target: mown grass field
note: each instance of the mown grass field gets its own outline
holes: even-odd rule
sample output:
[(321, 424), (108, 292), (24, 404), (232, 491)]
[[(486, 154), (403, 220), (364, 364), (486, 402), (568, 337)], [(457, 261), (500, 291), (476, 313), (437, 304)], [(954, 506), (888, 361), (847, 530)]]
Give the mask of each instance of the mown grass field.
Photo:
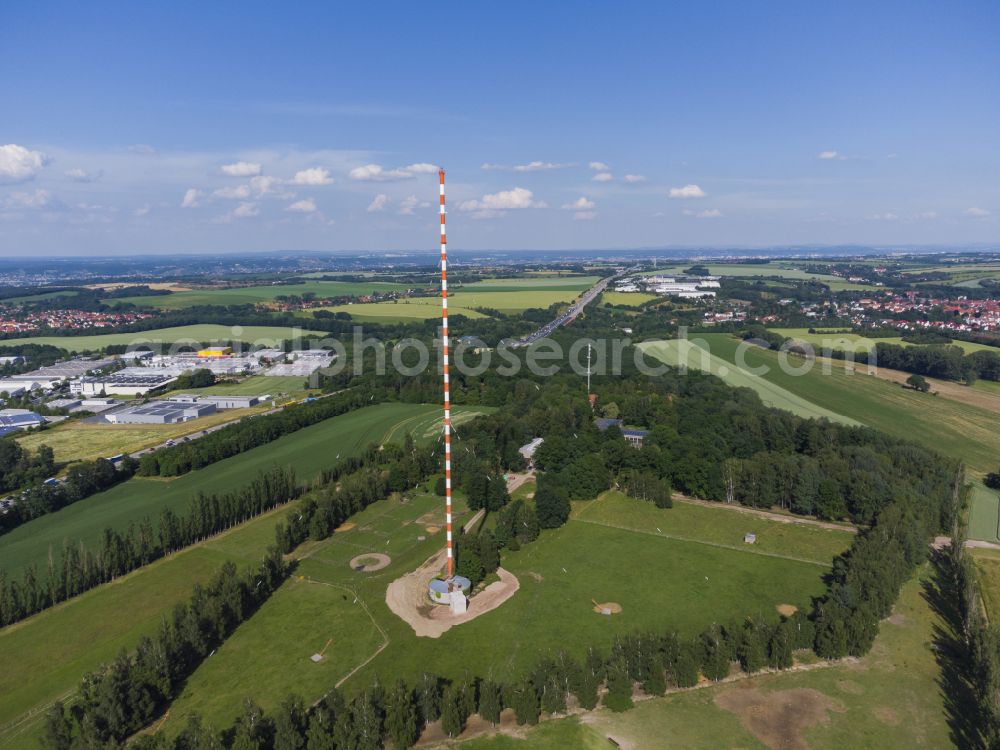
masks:
[(982, 482), (977, 480), (973, 483), (970, 501), (969, 534), (971, 538), (976, 539), (1000, 542), (1000, 493), (985, 486)]
[(78, 420), (66, 421), (42, 431), (30, 433), (16, 438), (19, 444), (26, 449), (36, 450), (40, 445), (47, 445), (53, 449), (57, 462), (70, 462), (115, 456), (124, 453), (130, 453), (219, 424), (267, 410), (270, 406), (259, 406), (246, 409), (225, 410), (185, 423), (158, 425), (137, 424), (131, 425), (116, 425), (108, 423), (87, 423)]
[(717, 335), (708, 336), (700, 335), (691, 340), (649, 341), (637, 345), (649, 357), (674, 367), (683, 364), (692, 369), (699, 369), (717, 376), (734, 387), (747, 387), (755, 390), (766, 405), (785, 410), (806, 418), (824, 418), (847, 424), (855, 424), (855, 420), (840, 412), (827, 408), (802, 396), (790, 389), (781, 386), (769, 379), (755, 375), (733, 366), (730, 360), (716, 355), (714, 345), (708, 349), (700, 347), (697, 342)]
[(846, 282), (842, 277), (812, 272), (788, 263), (746, 264), (735, 264), (697, 263), (692, 262), (684, 264), (661, 267), (655, 270), (647, 272), (643, 275), (659, 275), (680, 274), (694, 265), (704, 265), (708, 268), (711, 275), (746, 278), (767, 277), (774, 277), (792, 280), (813, 280), (825, 282)]
[[(892, 620), (884, 621), (872, 652), (857, 663), (822, 666), (811, 671), (757, 676), (732, 684), (710, 685), (640, 702), (631, 710), (620, 714), (603, 709), (581, 720), (575, 717), (555, 720), (518, 732), (518, 737), (481, 737), (458, 743), (441, 743), (434, 748), (459, 747), (463, 750), (548, 750), (558, 748), (608, 748), (612, 737), (622, 748), (678, 750), (715, 750), (719, 748), (810, 748), (814, 750), (840, 750), (847, 748), (933, 749), (957, 746), (949, 725), (939, 681), (940, 671), (930, 645), (941, 622), (924, 599), (922, 581), (916, 578), (905, 585)], [(739, 712), (723, 708), (736, 698), (751, 704)], [(762, 702), (753, 706), (748, 695)]]
[[(310, 479), (335, 461), (337, 454), (347, 455), (373, 442), (401, 440), (406, 431), (412, 431), (423, 440), (441, 420), (440, 406), (390, 403), (357, 410), (303, 429), (260, 447), (174, 479), (136, 478), (62, 509), (29, 522), (0, 537), (0, 569), (19, 577), (25, 566), (33, 564), (41, 571), (45, 569), (50, 548), (58, 555), (64, 540), (82, 541), (94, 551), (106, 527), (124, 531), (129, 524), (147, 516), (156, 524), (160, 511), (167, 506), (179, 513), (184, 511), (190, 498), (199, 493), (223, 492), (240, 487), (259, 472), (275, 466), (293, 467), (300, 479)], [(456, 423), (488, 410), (484, 407), (470, 408), (457, 407), (455, 411)]]
[[(746, 553), (789, 557), (829, 565), (834, 557), (848, 548), (855, 538), (850, 530), (832, 530), (810, 525), (789, 523), (763, 518), (725, 506), (710, 507), (676, 500), (672, 509), (660, 509), (651, 503), (634, 500), (617, 491), (608, 491), (595, 500), (575, 503), (572, 517), (578, 521), (625, 528), (633, 531), (682, 540), (693, 540), (713, 544)], [(747, 545), (743, 540), (747, 532), (756, 533), (756, 543)]]
[(271, 302), (280, 296), (301, 296), (310, 292), (320, 298), (347, 296), (357, 296), (407, 290), (407, 285), (375, 281), (365, 282), (311, 281), (300, 284), (263, 285), (238, 288), (202, 289), (172, 293), (167, 295), (128, 297), (116, 300), (121, 303), (131, 303), (136, 305), (161, 309), (182, 309), (205, 305), (241, 305)]
[[(916, 346), (905, 341), (900, 337), (870, 338), (851, 332), (823, 333), (821, 328), (818, 333), (809, 333), (809, 328), (770, 328), (775, 333), (799, 341), (811, 344), (816, 350), (817, 355), (821, 354), (821, 349), (826, 347), (836, 350), (870, 351), (877, 343), (894, 344), (902, 346)], [(951, 345), (960, 347), (967, 353), (983, 350), (1000, 353), (1000, 349), (983, 344), (958, 340), (953, 340)]]
[[(420, 493), (404, 504), (388, 500), (376, 503), (351, 520), (358, 525), (304, 549), (296, 574), (304, 577), (286, 584), (268, 609), (244, 624), (193, 677), (183, 695), (171, 708), (167, 731), (179, 731), (191, 710), (199, 710), (212, 725), (225, 726), (238, 714), (244, 698), (251, 697), (266, 708), (275, 706), (291, 690), (312, 702), (337, 679), (322, 684), (314, 678), (324, 669), (308, 660), (332, 636), (330, 672), (343, 676), (367, 658), (374, 657), (342, 686), (349, 694), (362, 688), (376, 676), (386, 685), (400, 676), (412, 679), (427, 669), (452, 677), (468, 673), (506, 678), (521, 674), (543, 653), (565, 648), (580, 654), (590, 644), (606, 647), (616, 633), (675, 628), (691, 636), (709, 623), (753, 613), (777, 619), (776, 605), (786, 603), (804, 607), (822, 588), (826, 552), (840, 551), (850, 540), (850, 534), (834, 531), (817, 552), (813, 529), (775, 523), (792, 549), (806, 552), (815, 563), (777, 558), (762, 549), (750, 551), (721, 548), (711, 516), (726, 528), (733, 513), (720, 508), (662, 510), (637, 507), (634, 522), (647, 513), (692, 541), (670, 539), (575, 519), (518, 552), (505, 555), (504, 566), (518, 576), (522, 589), (499, 609), (445, 633), (440, 639), (415, 638), (411, 628), (387, 609), (384, 599), (387, 583), (413, 569), (442, 547), (443, 536), (440, 530), (443, 510), (440, 498)], [(377, 573), (356, 573), (347, 564), (355, 555), (377, 551), (388, 553), (393, 563)], [(622, 603), (625, 612), (610, 619), (594, 613), (591, 598)], [(310, 598), (310, 591), (330, 609), (328, 617)], [(235, 674), (254, 674), (256, 678), (235, 683)], [(353, 666), (339, 656), (338, 647), (355, 659)], [(470, 514), (459, 504), (458, 523)], [(362, 612), (360, 604), (366, 605), (377, 626)], [(369, 650), (358, 656), (357, 640)], [(646, 585), (628, 579), (640, 574)], [(330, 596), (329, 588), (348, 597)], [(326, 619), (339, 627), (332, 633)]]
[[(580, 292), (575, 285), (561, 286), (550, 288), (519, 288), (512, 285), (490, 286), (488, 282), (449, 287), (449, 314), (454, 315), (465, 315), (471, 318), (485, 317), (473, 308), (487, 308), (507, 314), (516, 314), (530, 308), (546, 308), (554, 304), (571, 302), (579, 296)], [(433, 296), (400, 299), (395, 302), (342, 305), (322, 308), (334, 312), (348, 312), (354, 319), (388, 322), (429, 319), (440, 315), (440, 297)], [(304, 311), (305, 315), (314, 311)]]
[(44, 336), (7, 339), (3, 345), (12, 346), (32, 343), (59, 347), (72, 352), (95, 351), (111, 345), (132, 345), (138, 347), (144, 344), (209, 343), (236, 340), (253, 343), (263, 347), (277, 346), (285, 340), (295, 340), (310, 336), (326, 336), (323, 332), (280, 326), (228, 326), (213, 324), (198, 324), (194, 325), (163, 328), (131, 333), (113, 333), (83, 336)]
[(285, 509), (277, 509), (231, 531), (138, 570), (110, 584), (98, 588), (0, 631), (0, 714), (0, 747), (37, 750), (45, 708), (57, 699), (71, 700), (82, 676), (109, 661), (123, 648), (133, 649), (141, 635), (152, 635), (177, 603), (189, 600), (194, 584), (206, 581), (229, 559), (242, 566), (256, 562), (274, 538), (274, 526), (284, 517)]

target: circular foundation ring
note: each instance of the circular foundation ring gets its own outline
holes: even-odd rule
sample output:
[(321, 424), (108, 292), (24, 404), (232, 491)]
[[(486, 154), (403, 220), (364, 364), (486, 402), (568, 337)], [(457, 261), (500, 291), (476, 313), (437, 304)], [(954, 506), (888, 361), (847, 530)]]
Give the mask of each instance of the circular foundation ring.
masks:
[(378, 571), (388, 566), (391, 562), (391, 558), (387, 555), (373, 552), (359, 555), (351, 559), (349, 563), (350, 567), (357, 572), (363, 572), (365, 573)]

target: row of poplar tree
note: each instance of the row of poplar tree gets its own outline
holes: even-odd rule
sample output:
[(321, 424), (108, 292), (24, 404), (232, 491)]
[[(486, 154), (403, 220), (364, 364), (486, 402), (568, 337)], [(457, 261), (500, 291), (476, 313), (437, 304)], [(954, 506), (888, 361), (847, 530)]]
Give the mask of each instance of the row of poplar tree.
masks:
[(51, 557), (46, 571), (40, 574), (33, 564), (26, 568), (20, 581), (7, 579), (6, 573), (0, 570), (0, 626), (6, 626), (95, 587), (115, 579), (167, 554), (193, 544), (298, 497), (302, 489), (290, 468), (277, 467), (260, 473), (245, 486), (227, 493), (207, 495), (199, 493), (192, 499), (184, 513), (178, 516), (169, 508), (162, 510), (156, 530), (148, 517), (130, 525), (124, 533), (109, 527), (104, 530), (99, 546), (93, 551), (82, 543), (65, 545), (59, 558)]

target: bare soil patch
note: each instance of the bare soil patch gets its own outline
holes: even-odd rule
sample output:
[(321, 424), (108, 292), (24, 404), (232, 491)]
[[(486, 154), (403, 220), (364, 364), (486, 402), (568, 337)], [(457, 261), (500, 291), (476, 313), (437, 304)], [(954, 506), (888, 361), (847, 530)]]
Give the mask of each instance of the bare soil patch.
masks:
[(904, 614), (899, 613), (895, 613), (887, 618), (888, 622), (892, 624), (898, 626), (903, 626), (906, 622), (906, 618)]
[(425, 529), (426, 533), (431, 535), (436, 534), (440, 532), (440, 528), (436, 526), (426, 526)]
[(536, 572), (530, 571), (526, 574), (537, 582), (542, 582), (545, 578), (540, 574)]
[(411, 626), (418, 637), (437, 638), (452, 627), (469, 621), (498, 607), (516, 593), (519, 588), (519, 581), (513, 574), (499, 567), (497, 573), (500, 580), (490, 584), (477, 595), (469, 599), (467, 612), (461, 615), (453, 615), (449, 607), (433, 604), (429, 599), (427, 589), (428, 582), (440, 572), (445, 561), (446, 552), (442, 550), (430, 558), (414, 571), (395, 580), (388, 587), (386, 593), (386, 603), (393, 612)]
[(382, 569), (388, 566), (391, 562), (391, 558), (387, 555), (380, 553), (366, 553), (352, 558), (349, 563), (350, 567), (357, 572), (374, 572)]
[(335, 533), (341, 533), (349, 531), (357, 526), (352, 522), (344, 522), (339, 526), (335, 529)]
[(890, 707), (886, 706), (878, 706), (873, 709), (873, 715), (881, 722), (890, 726), (898, 726), (901, 722), (901, 721), (896, 711)]
[(788, 604), (779, 604), (775, 606), (779, 614), (785, 617), (790, 617), (794, 615), (799, 609), (794, 605)]
[(622, 606), (616, 602), (606, 602), (602, 603), (594, 602), (593, 611), (598, 614), (607, 615), (620, 614), (623, 610)]
[(771, 750), (808, 750), (808, 745), (802, 735), (803, 730), (829, 720), (829, 712), (843, 712), (847, 709), (838, 701), (814, 689), (800, 688), (766, 693), (756, 688), (724, 690), (716, 695), (715, 702), (718, 706), (739, 716), (744, 727)]

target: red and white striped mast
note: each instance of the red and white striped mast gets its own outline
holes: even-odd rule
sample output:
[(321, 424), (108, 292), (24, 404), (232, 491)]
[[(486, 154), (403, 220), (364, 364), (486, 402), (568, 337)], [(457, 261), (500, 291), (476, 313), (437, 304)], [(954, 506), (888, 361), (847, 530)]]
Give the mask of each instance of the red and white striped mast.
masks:
[(449, 347), (447, 293), (447, 255), (446, 232), (445, 181), (445, 172), (442, 167), (439, 171), (439, 203), (440, 223), (442, 323), (443, 375), (444, 416), (446, 528), (447, 560), (447, 578), (454, 577), (454, 568), (452, 529), (451, 443), (450, 399), (449, 390)]

